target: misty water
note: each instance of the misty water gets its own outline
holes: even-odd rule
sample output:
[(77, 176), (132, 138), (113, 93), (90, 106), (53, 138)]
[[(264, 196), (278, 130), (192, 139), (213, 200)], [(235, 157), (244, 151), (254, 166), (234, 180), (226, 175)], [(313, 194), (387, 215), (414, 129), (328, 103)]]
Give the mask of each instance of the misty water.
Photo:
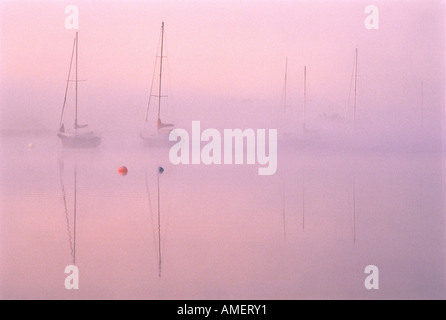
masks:
[[(373, 1), (373, 15), (368, 1), (106, 1), (79, 0), (74, 3), (43, 1), (0, 1), (0, 299), (339, 299), (446, 298), (444, 170), (445, 96), (445, 1)], [(200, 120), (202, 129), (278, 129), (277, 173), (271, 175), (258, 175), (259, 165), (172, 165), (166, 147), (145, 148), (138, 134), (144, 125), (156, 131), (157, 120), (191, 132), (191, 122)], [(78, 123), (102, 134), (100, 147), (90, 150), (64, 149), (55, 133), (63, 123), (67, 133)], [(79, 290), (65, 289), (65, 267), (76, 264), (79, 271)], [(379, 289), (366, 290), (366, 268), (371, 265), (378, 267)], [(127, 176), (117, 173), (120, 166), (128, 167)]]
[[(258, 165), (171, 165), (168, 158), (168, 148), (144, 148), (137, 137), (128, 136), (127, 143), (116, 144), (105, 136), (100, 147), (94, 150), (64, 149), (54, 134), (2, 136), (1, 194), (1, 297), (5, 299), (322, 299), (329, 298), (342, 299), (445, 298), (444, 209), (442, 153), (433, 151), (371, 150), (356, 151), (334, 146), (302, 146), (292, 141), (278, 140), (278, 169), (276, 175), (262, 176), (257, 174)], [(74, 264), (79, 268), (79, 290), (65, 290), (65, 267)], [(369, 264), (379, 267), (379, 290), (366, 290), (364, 270)], [(126, 176), (119, 175), (117, 169), (124, 164), (129, 169)], [(74, 215), (74, 197), (76, 196), (76, 222)], [(158, 171), (159, 165), (165, 169), (161, 175)]]

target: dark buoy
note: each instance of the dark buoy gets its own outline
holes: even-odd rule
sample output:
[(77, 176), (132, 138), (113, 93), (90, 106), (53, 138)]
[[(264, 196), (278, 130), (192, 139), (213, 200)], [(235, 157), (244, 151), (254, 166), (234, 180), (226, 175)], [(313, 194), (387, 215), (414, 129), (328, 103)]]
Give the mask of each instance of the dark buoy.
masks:
[(124, 176), (128, 173), (128, 169), (124, 166), (122, 166), (118, 168), (118, 172), (119, 174)]
[(159, 165), (158, 170), (159, 174), (162, 174), (164, 172), (164, 168), (160, 166)]

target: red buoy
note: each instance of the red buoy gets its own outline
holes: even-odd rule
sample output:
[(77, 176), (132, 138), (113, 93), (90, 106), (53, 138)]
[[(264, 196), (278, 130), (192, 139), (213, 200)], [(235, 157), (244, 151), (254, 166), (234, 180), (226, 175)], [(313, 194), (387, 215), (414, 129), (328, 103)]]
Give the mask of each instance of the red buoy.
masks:
[(128, 173), (128, 169), (124, 166), (122, 166), (118, 168), (118, 172), (120, 175), (124, 175), (124, 176)]

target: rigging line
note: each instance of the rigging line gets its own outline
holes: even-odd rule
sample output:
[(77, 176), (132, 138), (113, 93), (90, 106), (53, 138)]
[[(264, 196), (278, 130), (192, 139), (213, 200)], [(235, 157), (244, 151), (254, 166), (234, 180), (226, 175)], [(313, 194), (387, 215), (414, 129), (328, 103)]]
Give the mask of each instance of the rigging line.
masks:
[[(158, 94), (159, 95), (158, 102), (158, 120), (156, 121), (160, 122), (160, 115), (161, 103), (162, 83), (162, 66), (163, 58), (164, 32), (164, 22), (162, 22), (161, 31), (161, 42), (160, 61), (159, 81)], [(158, 131), (159, 133), (159, 126), (157, 126)]]
[[(155, 59), (155, 63), (152, 75), (152, 79), (151, 84), (149, 98), (146, 110), (145, 118), (145, 122), (147, 122), (148, 118), (148, 114), (151, 100), (153, 87), (155, 75), (157, 64), (157, 59)], [(155, 57), (157, 57), (160, 45), (161, 39), (161, 34), (160, 34), (157, 48), (156, 52)]]
[(69, 242), (71, 253), (70, 253), (74, 260), (74, 256), (73, 241), (71, 235), (70, 225), (69, 221), (67, 205), (65, 187), (64, 189), (63, 174), (63, 164), (60, 160), (59, 163), (59, 170), (60, 180), (62, 192), (64, 207), (65, 216), (67, 225), (68, 240)]
[(74, 39), (73, 42), (72, 54), (71, 57), (69, 69), (67, 81), (65, 93), (63, 105), (60, 119), (59, 128), (62, 124), (63, 116), (66, 103), (67, 95), (69, 87), (70, 78), (71, 74), (72, 64), (74, 55), (74, 51), (76, 42), (76, 39)]
[[(154, 226), (154, 223), (152, 205), (151, 200), (149, 187), (148, 182), (147, 172), (145, 172), (145, 181), (147, 196), (149, 204), (150, 222), (151, 220), (152, 234), (154, 243), (156, 243), (157, 242), (156, 237)], [(154, 249), (156, 256), (158, 256), (158, 252), (156, 252), (155, 247)]]

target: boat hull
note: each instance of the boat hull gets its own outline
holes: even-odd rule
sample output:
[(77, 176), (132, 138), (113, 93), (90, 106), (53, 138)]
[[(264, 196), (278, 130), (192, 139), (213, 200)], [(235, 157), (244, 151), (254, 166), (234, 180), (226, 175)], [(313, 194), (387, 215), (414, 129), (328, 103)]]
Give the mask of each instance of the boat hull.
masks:
[(175, 144), (177, 142), (175, 141), (169, 141), (169, 133), (149, 134), (143, 131), (139, 133), (142, 140), (144, 146), (147, 147), (158, 147), (162, 148), (165, 147), (169, 147)]
[(101, 141), (101, 137), (92, 133), (80, 134), (71, 134), (59, 133), (57, 134), (64, 147), (73, 148), (94, 148), (100, 145)]

